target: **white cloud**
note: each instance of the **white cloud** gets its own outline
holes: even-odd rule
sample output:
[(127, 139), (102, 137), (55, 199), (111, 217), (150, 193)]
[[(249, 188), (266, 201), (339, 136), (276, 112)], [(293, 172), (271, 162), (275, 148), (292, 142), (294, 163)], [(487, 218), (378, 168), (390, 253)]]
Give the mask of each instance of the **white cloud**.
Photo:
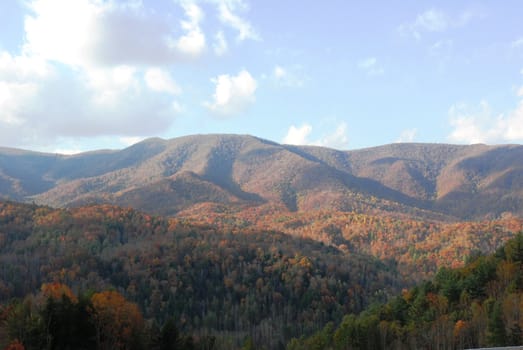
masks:
[(178, 49), (183, 53), (192, 56), (198, 56), (202, 54), (206, 47), (206, 43), (205, 36), (201, 29), (199, 24), (203, 17), (203, 12), (195, 3), (183, 3), (182, 6), (188, 19), (180, 22), (182, 27), (187, 33), (180, 38), (179, 37), (177, 44)]
[(470, 108), (469, 106), (462, 104), (452, 106), (449, 111), (450, 123), (453, 129), (449, 137), (452, 142), (469, 143), (488, 143), (511, 142), (523, 142), (523, 101), (520, 101), (517, 107), (506, 114), (493, 115), (493, 114), (487, 102), (482, 101), (478, 108)]
[(378, 63), (377, 59), (375, 57), (371, 57), (361, 61), (358, 63), (358, 67), (363, 70), (368, 74), (373, 76), (380, 75), (384, 74), (384, 69)]
[(179, 108), (172, 95), (158, 92), (162, 83), (164, 88), (175, 89), (166, 85), (168, 81), (157, 81), (146, 84), (147, 79), (142, 72), (131, 66), (119, 66), (112, 68), (100, 68), (87, 71), (71, 69), (61, 66), (60, 69), (49, 69), (47, 74), (30, 76), (23, 71), (17, 73), (0, 66), (0, 138), (3, 143), (15, 145), (44, 145), (59, 137), (69, 137), (107, 135), (149, 135), (162, 132), (170, 125), (179, 112)]
[(57, 61), (67, 64), (79, 65), (90, 55), (89, 50), (93, 44), (94, 38), (89, 35), (95, 33), (97, 17), (106, 11), (102, 5), (98, 6), (87, 0), (70, 1), (66, 0), (37, 0), (27, 3), (33, 13), (25, 17), (25, 28), (26, 42), (24, 46), (24, 51), (27, 55), (39, 57), (46, 60)]
[(413, 22), (402, 24), (399, 28), (400, 32), (405, 35), (411, 35), (417, 39), (420, 39), (422, 32), (440, 32), (445, 30), (449, 25), (449, 20), (447, 15), (441, 11), (434, 9), (430, 9), (420, 14), (419, 14)]
[(35, 0), (29, 3), (32, 13), (25, 18), (26, 41), (23, 49), (25, 54), (70, 65), (87, 67), (103, 65), (142, 64), (162, 64), (178, 61), (183, 53), (172, 43), (177, 41), (172, 34), (175, 28), (169, 21), (167, 15), (154, 14), (145, 10), (140, 2), (123, 3), (82, 0)]
[(23, 120), (20, 113), (23, 111), (23, 107), (19, 101), (29, 99), (36, 95), (38, 89), (38, 85), (28, 82), (10, 82), (0, 81), (0, 125), (3, 123), (12, 126), (23, 124)]
[(303, 67), (299, 65), (295, 65), (288, 67), (283, 67), (277, 64), (274, 68), (270, 78), (274, 81), (276, 85), (283, 87), (304, 87), (306, 78), (303, 71)]
[[(485, 108), (484, 104), (479, 114), (472, 113), (466, 110), (466, 106), (453, 105), (449, 111), (450, 119), (450, 123), (453, 128), (453, 130), (449, 137), (452, 142), (468, 143), (472, 144), (477, 143), (484, 143), (492, 141), (498, 137), (500, 133), (500, 130), (488, 129), (492, 123), (491, 118), (487, 115), (485, 115)], [(494, 126), (496, 126), (497, 122), (493, 122)]]
[(366, 69), (368, 69), (372, 67), (376, 64), (377, 60), (376, 58), (372, 57), (367, 59), (366, 59), (359, 62), (358, 66), (361, 68)]
[(346, 149), (349, 143), (349, 139), (347, 133), (347, 125), (345, 122), (341, 122), (332, 133), (326, 135), (321, 138), (313, 143), (315, 145), (332, 148), (339, 149)]
[(415, 138), (417, 133), (417, 129), (413, 128), (415, 129), (407, 129), (402, 131), (399, 137), (396, 141), (397, 143), (412, 142), (413, 142)]
[(22, 80), (24, 81), (39, 78), (43, 78), (49, 75), (52, 70), (50, 65), (44, 60), (37, 58), (25, 56), (13, 56), (7, 52), (0, 51), (0, 81), (18, 81)]
[[(137, 1), (125, 2), (90, 0), (33, 0), (28, 2), (31, 12), (25, 19), (26, 42), (23, 48), (25, 54), (76, 66), (90, 67), (94, 65), (114, 65), (131, 64), (162, 65), (199, 57), (206, 52), (206, 36), (200, 25), (205, 16), (201, 8), (193, 1), (184, 1), (178, 2), (186, 18), (174, 22), (169, 11), (162, 12), (152, 11), (145, 7), (147, 2)], [(257, 37), (249, 23), (234, 14), (233, 9), (237, 7), (237, 1), (224, 1), (218, 3), (219, 9), (218, 18), (225, 24), (240, 30), (239, 39), (243, 39)], [(175, 36), (181, 30), (183, 35)]]
[[(111, 68), (102, 68), (94, 69), (84, 72), (85, 78), (85, 88), (92, 91), (93, 102), (99, 105), (115, 105), (131, 89), (135, 90), (139, 88), (139, 82), (137, 79), (137, 70), (131, 66), (118, 66)], [(80, 80), (77, 84), (81, 84)]]
[(225, 116), (229, 116), (243, 112), (251, 104), (255, 101), (255, 92), (257, 88), (257, 83), (256, 81), (247, 70), (243, 70), (235, 76), (232, 76), (225, 74), (211, 80), (215, 85), (215, 92), (213, 95), (213, 102), (206, 102), (205, 105), (210, 110), (218, 115)]
[(279, 80), (279, 79), (283, 79), (287, 74), (286, 70), (282, 67), (280, 66), (276, 66), (274, 69), (274, 77)]
[[(179, 22), (169, 20), (169, 15), (150, 11), (139, 1), (124, 3), (110, 1), (78, 0), (36, 0), (27, 2), (28, 13), (24, 22), (25, 35), (21, 53), (14, 56), (0, 50), (0, 140), (5, 144), (48, 148), (48, 144), (60, 139), (106, 135), (136, 136), (158, 134), (170, 126), (182, 109), (174, 97), (182, 91), (165, 68), (165, 64), (173, 63), (192, 55), (199, 55), (203, 46), (200, 39), (187, 43), (200, 31), (199, 24), (204, 15), (196, 5), (182, 4), (186, 20)], [(184, 34), (179, 38), (173, 37), (179, 24)]]
[(511, 47), (514, 48), (516, 48), (523, 47), (523, 37), (521, 38), (520, 38), (516, 40), (515, 40), (511, 43)]
[(162, 92), (166, 92), (175, 95), (179, 94), (181, 91), (181, 89), (171, 77), (168, 72), (158, 68), (151, 68), (146, 71), (144, 78), (147, 85), (150, 89), (155, 91)]
[(449, 24), (448, 19), (446, 14), (439, 10), (431, 9), (419, 15), (416, 19), (414, 23), (414, 27), (420, 29), (432, 32), (445, 30)]
[(52, 153), (54, 153), (64, 155), (73, 155), (78, 154), (83, 152), (83, 150), (79, 148), (57, 148), (52, 151)]
[(443, 32), (451, 28), (463, 27), (469, 23), (472, 19), (484, 17), (485, 16), (481, 13), (469, 10), (465, 11), (458, 16), (452, 17), (440, 10), (432, 8), (422, 13), (418, 14), (414, 21), (405, 23), (399, 26), (399, 32), (404, 35), (412, 36), (417, 40), (421, 39), (423, 33)]
[(0, 140), (4, 135), (5, 139), (13, 137), (11, 128), (17, 128), (24, 123), (24, 115), (29, 106), (25, 103), (34, 99), (38, 94), (41, 87), (38, 83), (38, 81), (46, 78), (52, 74), (52, 68), (43, 60), (20, 56), (12, 56), (6, 52), (0, 52)]
[(136, 144), (146, 139), (145, 137), (120, 137), (119, 139), (120, 143), (126, 147)]
[(282, 141), (283, 144), (300, 145), (308, 145), (312, 143), (307, 139), (312, 131), (312, 126), (308, 124), (303, 124), (302, 126), (298, 127), (291, 125), (286, 135)]
[(257, 40), (261, 40), (259, 35), (248, 21), (238, 16), (234, 11), (239, 8), (244, 9), (248, 6), (241, 0), (218, 0), (218, 8), (219, 18), (221, 22), (237, 30), (238, 31), (237, 40), (242, 41), (248, 39)]
[(429, 53), (433, 56), (449, 56), (451, 51), (452, 51), (453, 45), (453, 41), (451, 40), (440, 40), (429, 46)]
[(338, 149), (346, 149), (349, 143), (349, 139), (347, 133), (347, 125), (344, 121), (338, 124), (333, 132), (327, 134), (316, 140), (309, 140), (313, 129), (311, 125), (307, 123), (302, 124), (299, 128), (294, 125), (291, 125), (282, 141), (283, 144), (302, 145), (310, 145), (326, 147)]
[[(131, 1), (127, 2), (90, 0), (27, 0), (27, 7), (30, 11), (25, 17), (25, 40), (23, 51), (25, 55), (81, 67), (129, 65), (164, 65), (184, 60), (197, 58), (206, 52), (206, 36), (201, 26), (205, 14), (196, 1), (189, 0), (173, 2), (181, 7), (185, 18), (174, 22), (172, 11), (150, 11), (145, 1)], [(218, 20), (224, 25), (236, 29), (238, 42), (248, 39), (258, 40), (260, 36), (253, 28), (249, 21), (239, 16), (237, 12), (247, 10), (247, 5), (241, 0), (205, 0), (216, 5)], [(218, 28), (214, 46), (215, 52), (220, 55), (226, 52), (228, 46), (222, 29)]]
[[(200, 4), (210, 3), (217, 8), (217, 26), (212, 48), (217, 55), (224, 54), (228, 49), (223, 27), (231, 27), (238, 32), (238, 41), (260, 38), (250, 23), (238, 14), (248, 9), (242, 0), (185, 0), (165, 2), (161, 11), (152, 10), (146, 1), (136, 0), (125, 1), (81, 0), (25, 0), (24, 34), (19, 55), (0, 50), (0, 143), (17, 146), (53, 148), (48, 145), (56, 140), (107, 135), (126, 137), (144, 136), (161, 133), (169, 127), (182, 110), (176, 96), (181, 93), (181, 89), (170, 72), (170, 65), (196, 60), (207, 52), (206, 34), (202, 25), (206, 16)], [(208, 107), (217, 114), (228, 115), (241, 112), (255, 100), (256, 81), (246, 70), (236, 76), (223, 75), (216, 78), (216, 94)]]
[(215, 54), (218, 56), (223, 56), (228, 50), (228, 44), (225, 37), (224, 33), (220, 30), (215, 36), (215, 42), (213, 46)]

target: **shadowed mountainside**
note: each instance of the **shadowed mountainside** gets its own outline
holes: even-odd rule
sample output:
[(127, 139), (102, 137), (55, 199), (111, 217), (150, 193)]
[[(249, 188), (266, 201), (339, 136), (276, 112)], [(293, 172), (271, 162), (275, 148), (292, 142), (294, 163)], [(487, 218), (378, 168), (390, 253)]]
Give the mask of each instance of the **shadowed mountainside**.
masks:
[(319, 147), (282, 145), (251, 136), (229, 135), (193, 135), (169, 140), (149, 139), (119, 151), (98, 151), (69, 156), (0, 148), (0, 196), (21, 201), (32, 201), (53, 206), (74, 206), (92, 203), (108, 203), (132, 207), (163, 215), (172, 215), (202, 203), (209, 202), (241, 208), (250, 206), (275, 205), (290, 211), (329, 209), (367, 213), (392, 212), (433, 219), (491, 219), (508, 215), (523, 216), (523, 146), (515, 145), (492, 146), (480, 145), (463, 146), (439, 144), (395, 144), (353, 151), (342, 151)]

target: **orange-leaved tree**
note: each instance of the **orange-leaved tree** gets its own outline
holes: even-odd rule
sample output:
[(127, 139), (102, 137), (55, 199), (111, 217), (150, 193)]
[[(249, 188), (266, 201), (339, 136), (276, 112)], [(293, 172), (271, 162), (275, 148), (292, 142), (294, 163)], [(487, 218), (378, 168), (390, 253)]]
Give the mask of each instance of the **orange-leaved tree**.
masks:
[(41, 288), (42, 293), (46, 298), (50, 298), (56, 301), (60, 301), (64, 296), (66, 297), (74, 304), (78, 302), (78, 298), (74, 294), (68, 286), (61, 283), (54, 282), (54, 283), (43, 284)]
[(91, 299), (92, 307), (91, 311), (97, 334), (97, 345), (98, 349), (128, 349), (140, 342), (140, 337), (142, 333), (144, 325), (143, 317), (137, 305), (128, 301), (119, 293), (115, 291), (104, 291), (93, 295)]
[(25, 350), (25, 349), (24, 345), (17, 340), (15, 340), (9, 344), (5, 349), (6, 350)]

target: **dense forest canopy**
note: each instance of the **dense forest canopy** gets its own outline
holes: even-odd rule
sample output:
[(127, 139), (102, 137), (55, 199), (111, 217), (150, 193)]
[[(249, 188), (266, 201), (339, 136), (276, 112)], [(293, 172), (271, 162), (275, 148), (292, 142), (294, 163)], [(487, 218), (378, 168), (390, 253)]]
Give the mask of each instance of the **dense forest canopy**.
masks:
[(162, 325), (172, 317), (176, 318), (177, 325), (182, 331), (200, 336), (220, 335), (220, 341), (238, 345), (248, 336), (271, 348), (285, 344), (290, 337), (315, 331), (331, 320), (341, 320), (343, 313), (360, 311), (372, 300), (384, 300), (401, 288), (401, 280), (394, 265), (387, 264), (365, 254), (346, 254), (323, 243), (270, 231), (219, 231), (211, 226), (193, 225), (176, 220), (146, 215), (133, 210), (109, 206), (86, 207), (67, 210), (11, 203), (0, 203), (0, 300), (6, 303), (13, 297), (22, 298), (35, 293), (46, 283), (58, 283), (66, 285), (77, 294), (93, 291), (100, 292), (113, 289), (138, 306), (144, 318)]
[(331, 322), (322, 330), (310, 337), (295, 338), (288, 345), (287, 350), (312, 349), (456, 349), (519, 345), (523, 345), (523, 233), (520, 233), (493, 254), (477, 256), (462, 268), (454, 269), (442, 268), (432, 280), (421, 284), (410, 290), (405, 290), (386, 304), (373, 305), (362, 313), (345, 315), (341, 323), (335, 325)]
[[(0, 291), (5, 339), (27, 343), (28, 348), (40, 348), (48, 330), (40, 330), (34, 334), (20, 331), (26, 324), (13, 325), (13, 312), (32, 315), (27, 322), (36, 322), (36, 328), (55, 307), (83, 314), (85, 323), (96, 323), (88, 311), (112, 302), (129, 307), (141, 327), (148, 330), (136, 345), (155, 340), (163, 326), (175, 327), (181, 339), (192, 339), (192, 346), (212, 346), (218, 349), (238, 348), (250, 342), (260, 348), (273, 349), (285, 347), (289, 341), (321, 330), (327, 324), (339, 325), (363, 311), (372, 304), (386, 301), (423, 276), (432, 276), (440, 266), (463, 266), (465, 252), (493, 251), (521, 228), (521, 222), (514, 219), (499, 222), (454, 224), (427, 223), (404, 219), (322, 211), (293, 216), (268, 213), (228, 212), (208, 217), (166, 218), (144, 214), (134, 210), (105, 205), (60, 209), (0, 201)], [(466, 288), (470, 301), (479, 296), (469, 284), (457, 284), (456, 288)], [(463, 293), (460, 289), (446, 302), (452, 306)], [(417, 263), (423, 273), (406, 278)], [(64, 300), (48, 286), (64, 286), (57, 289), (68, 298)], [(519, 283), (514, 274), (505, 276), (507, 280)], [(444, 274), (448, 269), (439, 271), (436, 280)], [(427, 289), (437, 296), (439, 289)], [(89, 341), (102, 341), (92, 336)]]

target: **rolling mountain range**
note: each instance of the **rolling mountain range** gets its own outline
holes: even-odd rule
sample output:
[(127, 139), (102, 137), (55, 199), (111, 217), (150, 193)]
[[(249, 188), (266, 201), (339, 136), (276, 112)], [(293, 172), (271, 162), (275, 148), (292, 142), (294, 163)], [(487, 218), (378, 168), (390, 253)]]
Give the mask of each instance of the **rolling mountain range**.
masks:
[(0, 197), (60, 207), (76, 206), (93, 203), (107, 203), (132, 207), (152, 213), (166, 215), (175, 215), (181, 211), (187, 212), (203, 203), (213, 203), (217, 207), (242, 208), (256, 206), (270, 206), (296, 212), (320, 209), (369, 213), (399, 213), (417, 217), (444, 220), (473, 220), (498, 218), (506, 216), (523, 217), (523, 145), (488, 146), (484, 145), (408, 144), (394, 144), (359, 150), (343, 151), (319, 147), (283, 145), (251, 136), (231, 135), (196, 135), (166, 140), (155, 138), (146, 140), (122, 150), (89, 152), (69, 156), (0, 148)]

